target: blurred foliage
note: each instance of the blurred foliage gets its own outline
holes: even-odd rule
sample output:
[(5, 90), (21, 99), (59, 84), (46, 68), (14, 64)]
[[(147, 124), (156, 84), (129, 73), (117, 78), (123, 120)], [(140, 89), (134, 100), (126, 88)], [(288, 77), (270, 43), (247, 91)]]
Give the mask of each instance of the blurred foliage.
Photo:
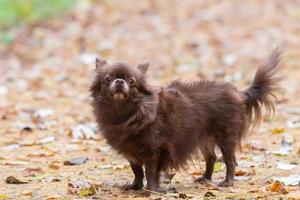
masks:
[(32, 22), (42, 20), (49, 17), (54, 16), (70, 8), (75, 4), (76, 0), (0, 0), (0, 28), (8, 28), (15, 25), (26, 22)]
[(8, 30), (12, 27), (21, 24), (34, 22), (39, 21), (45, 19), (49, 17), (55, 16), (69, 9), (75, 4), (77, 0), (0, 0), (0, 42), (5, 44), (9, 44), (14, 38), (14, 33)]

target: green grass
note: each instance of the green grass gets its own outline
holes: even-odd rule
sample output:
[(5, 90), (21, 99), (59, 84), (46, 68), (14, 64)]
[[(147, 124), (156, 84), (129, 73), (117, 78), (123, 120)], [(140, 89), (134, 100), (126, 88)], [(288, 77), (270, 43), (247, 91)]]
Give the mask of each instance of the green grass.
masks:
[(33, 22), (42, 20), (59, 14), (69, 9), (75, 4), (76, 0), (0, 0), (0, 26), (3, 30), (13, 26), (20, 24)]

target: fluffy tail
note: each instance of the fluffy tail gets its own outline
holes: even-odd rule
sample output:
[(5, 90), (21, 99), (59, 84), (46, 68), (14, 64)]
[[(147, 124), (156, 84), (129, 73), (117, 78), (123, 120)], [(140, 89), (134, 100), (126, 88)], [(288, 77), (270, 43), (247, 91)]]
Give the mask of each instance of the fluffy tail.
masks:
[(274, 102), (276, 99), (275, 93), (280, 89), (279, 84), (283, 77), (277, 75), (278, 68), (278, 64), (281, 58), (281, 52), (279, 49), (275, 49), (265, 64), (258, 68), (257, 73), (256, 71), (255, 77), (251, 85), (244, 93), (246, 97), (245, 104), (246, 104), (247, 114), (251, 121), (253, 126), (256, 127), (260, 124), (262, 117), (262, 107), (266, 108), (267, 116), (274, 114), (275, 108)]

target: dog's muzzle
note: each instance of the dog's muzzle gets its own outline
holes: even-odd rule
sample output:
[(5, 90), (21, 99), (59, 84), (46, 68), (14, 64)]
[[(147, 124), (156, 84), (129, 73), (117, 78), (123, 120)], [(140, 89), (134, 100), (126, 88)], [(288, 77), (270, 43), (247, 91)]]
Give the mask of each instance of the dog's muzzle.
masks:
[(124, 79), (116, 79), (111, 83), (110, 88), (112, 96), (115, 100), (123, 100), (127, 98), (128, 96), (129, 91), (129, 87), (128, 85)]

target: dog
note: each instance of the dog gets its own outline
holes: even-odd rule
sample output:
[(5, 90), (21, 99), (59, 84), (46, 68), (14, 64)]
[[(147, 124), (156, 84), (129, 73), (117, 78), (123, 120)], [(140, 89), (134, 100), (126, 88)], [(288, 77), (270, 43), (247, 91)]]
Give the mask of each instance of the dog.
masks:
[(246, 135), (250, 127), (259, 125), (263, 115), (262, 110), (264, 106), (267, 116), (275, 112), (276, 93), (279, 89), (279, 83), (282, 77), (277, 74), (281, 57), (281, 50), (275, 49), (265, 64), (259, 67), (252, 83), (248, 89), (241, 91), (231, 84), (203, 79), (192, 82), (173, 81), (168, 86), (159, 88), (149, 85), (146, 79), (146, 73), (150, 63), (144, 63), (134, 66), (124, 63), (116, 63), (110, 64), (102, 59), (96, 59), (95, 79), (90, 87), (93, 111), (100, 130), (110, 146), (128, 160), (135, 177), (131, 185), (126, 185), (125, 189), (139, 190), (143, 188), (143, 180), (145, 174), (147, 182), (146, 189), (153, 191), (160, 191), (159, 181), (160, 173), (173, 169), (186, 169), (190, 160), (199, 159), (199, 154), (203, 154), (206, 164), (206, 169), (202, 177), (196, 179), (196, 183), (211, 180), (216, 160), (215, 150), (217, 146), (221, 151), (226, 167), (226, 179), (217, 185), (225, 187), (233, 186), (236, 161), (235, 152), (240, 147), (242, 138)]

